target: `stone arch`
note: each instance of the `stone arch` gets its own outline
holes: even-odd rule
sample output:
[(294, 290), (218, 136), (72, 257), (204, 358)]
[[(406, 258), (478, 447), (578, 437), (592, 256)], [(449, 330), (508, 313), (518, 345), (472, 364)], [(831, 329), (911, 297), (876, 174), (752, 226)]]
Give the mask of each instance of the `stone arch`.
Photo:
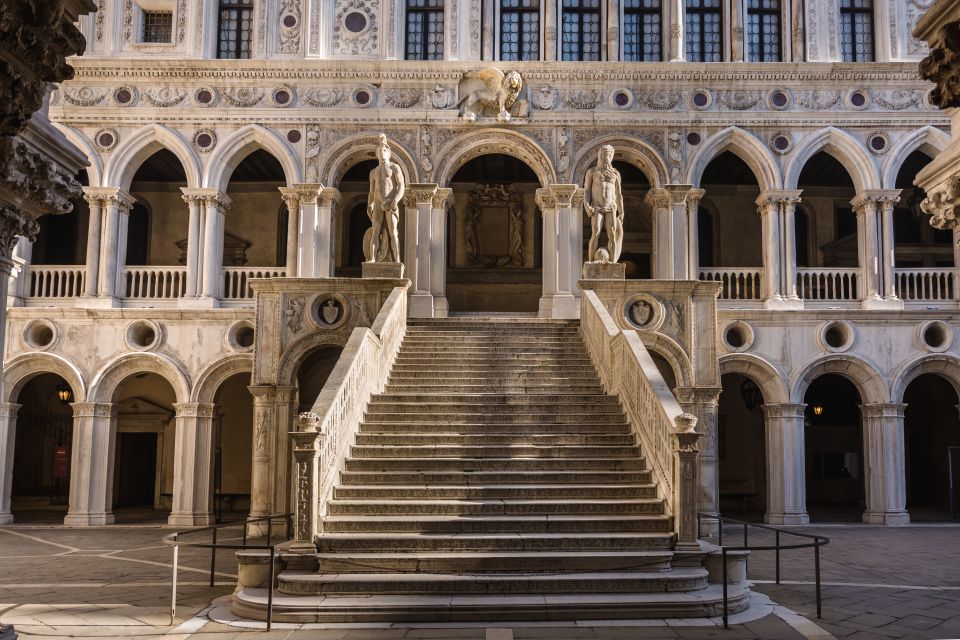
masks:
[(18, 356), (4, 365), (3, 376), (3, 388), (5, 392), (4, 402), (15, 402), (23, 388), (32, 378), (45, 373), (53, 373), (64, 379), (71, 388), (73, 392), (75, 402), (84, 402), (86, 398), (86, 389), (81, 371), (66, 358), (52, 353), (27, 353)]
[(303, 181), (299, 161), (290, 146), (276, 134), (257, 124), (250, 124), (226, 136), (216, 148), (203, 174), (203, 186), (209, 188), (217, 188), (225, 192), (233, 172), (243, 159), (255, 150), (262, 149), (274, 156), (282, 166), (287, 186)]
[[(364, 135), (349, 136), (334, 146), (319, 165), (318, 178), (322, 184), (338, 188), (343, 177), (351, 167), (363, 161), (376, 159), (376, 150), (379, 143), (379, 135)], [(402, 145), (394, 140), (388, 140), (392, 151), (392, 159), (400, 166), (407, 184), (419, 182), (418, 165), (409, 151)]]
[(765, 404), (780, 404), (788, 402), (789, 396), (785, 376), (778, 366), (752, 354), (743, 354), (737, 353), (727, 355), (720, 358), (719, 363), (720, 374), (739, 374), (753, 381), (761, 390)]
[(240, 373), (252, 373), (253, 367), (253, 354), (241, 353), (215, 359), (213, 363), (202, 370), (197, 376), (190, 398), (191, 402), (208, 403), (213, 403), (217, 392), (222, 384), (229, 378)]
[(670, 337), (654, 332), (647, 332), (639, 331), (638, 334), (645, 348), (664, 358), (673, 369), (678, 387), (692, 386), (694, 378), (692, 367), (688, 358), (682, 347)]
[(276, 384), (283, 386), (295, 386), (298, 369), (305, 359), (315, 350), (321, 347), (330, 346), (344, 348), (349, 339), (349, 335), (341, 331), (335, 332), (322, 332), (306, 334), (288, 345), (280, 359), (277, 369), (277, 377)]
[(877, 367), (862, 357), (846, 354), (838, 354), (827, 356), (817, 354), (796, 368), (789, 382), (791, 403), (803, 403), (806, 390), (815, 379), (827, 373), (836, 373), (851, 381), (859, 389), (861, 404), (885, 403), (889, 401), (888, 389), (883, 377), (878, 371)]
[(90, 385), (89, 396), (90, 401), (107, 403), (112, 402), (118, 387), (131, 374), (143, 372), (155, 373), (168, 381), (175, 393), (177, 403), (188, 402), (190, 397), (190, 383), (188, 375), (181, 365), (168, 356), (155, 353), (127, 353), (116, 358), (104, 365), (94, 377)]
[(793, 152), (784, 177), (784, 189), (796, 189), (801, 172), (810, 158), (821, 150), (832, 156), (843, 165), (853, 181), (856, 192), (861, 193), (866, 190), (879, 188), (880, 182), (876, 166), (866, 152), (865, 148), (847, 133), (834, 127), (829, 127), (818, 131), (802, 140)]
[(470, 132), (453, 139), (440, 150), (436, 157), (444, 159), (436, 171), (436, 182), (442, 187), (449, 187), (452, 179), (458, 170), (469, 161), (482, 155), (501, 154), (512, 156), (526, 163), (534, 171), (543, 188), (557, 182), (556, 174), (550, 157), (542, 147), (531, 139), (517, 132), (504, 129), (483, 129)]
[(941, 130), (928, 125), (913, 131), (899, 142), (889, 153), (883, 166), (882, 179), (882, 189), (895, 189), (897, 176), (903, 164), (909, 155), (915, 151), (921, 151), (932, 159), (950, 144), (950, 136)]
[(143, 162), (160, 149), (167, 149), (179, 159), (184, 170), (188, 187), (199, 187), (201, 171), (199, 159), (185, 139), (177, 132), (160, 124), (152, 124), (138, 130), (120, 144), (119, 148), (111, 154), (104, 171), (103, 185), (118, 187), (128, 192), (134, 176)]
[(56, 122), (50, 124), (52, 124), (65, 136), (67, 140), (80, 149), (88, 160), (90, 164), (83, 169), (87, 172), (89, 186), (102, 186), (102, 181), (104, 177), (103, 164), (100, 155), (92, 143), (87, 137), (77, 130), (67, 125)]
[(576, 155), (572, 163), (574, 170), (572, 174), (574, 183), (582, 185), (588, 168), (595, 162), (600, 147), (607, 144), (613, 146), (615, 150), (614, 159), (626, 162), (635, 166), (646, 176), (651, 188), (660, 188), (669, 181), (669, 175), (666, 165), (658, 152), (646, 143), (636, 138), (613, 135), (597, 139), (593, 141)]
[(899, 367), (892, 377), (893, 381), (891, 385), (890, 397), (892, 402), (902, 403), (907, 388), (912, 381), (921, 375), (930, 373), (939, 375), (951, 385), (960, 399), (960, 360), (955, 356), (944, 354), (927, 354), (910, 361)]
[(782, 183), (779, 167), (770, 150), (758, 138), (741, 128), (732, 126), (725, 129), (706, 140), (691, 160), (686, 179), (688, 183), (699, 187), (704, 170), (714, 158), (726, 151), (734, 153), (750, 167), (758, 182), (761, 191), (779, 189)]

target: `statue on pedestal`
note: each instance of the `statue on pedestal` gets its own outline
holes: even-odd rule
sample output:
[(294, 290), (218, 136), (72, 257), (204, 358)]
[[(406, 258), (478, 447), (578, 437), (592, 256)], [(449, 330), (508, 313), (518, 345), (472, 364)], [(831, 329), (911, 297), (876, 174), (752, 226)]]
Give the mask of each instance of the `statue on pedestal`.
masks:
[(401, 168), (397, 163), (391, 161), (391, 150), (385, 134), (380, 134), (377, 150), (377, 158), (380, 164), (370, 173), (370, 187), (367, 210), (373, 227), (365, 235), (364, 251), (367, 262), (381, 262), (400, 263), (400, 257), (398, 231), (399, 219), (399, 204), (405, 192), (405, 182)]
[[(585, 177), (583, 206), (591, 222), (591, 236), (588, 249), (588, 261), (617, 263), (621, 254), (623, 238), (623, 220), (624, 212), (620, 173), (613, 166), (614, 148), (608, 144), (599, 149), (597, 166), (588, 170)], [(599, 247), (600, 234), (602, 229), (606, 230), (608, 246), (604, 248)]]

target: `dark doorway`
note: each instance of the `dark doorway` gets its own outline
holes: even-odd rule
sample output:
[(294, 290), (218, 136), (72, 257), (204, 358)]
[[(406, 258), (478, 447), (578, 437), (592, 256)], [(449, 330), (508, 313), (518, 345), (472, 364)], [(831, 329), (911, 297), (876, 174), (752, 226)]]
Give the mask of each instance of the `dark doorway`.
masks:
[(763, 409), (764, 399), (758, 385), (751, 379), (735, 372), (721, 376), (722, 390), (718, 406), (718, 451), (720, 512), (751, 520), (761, 520), (766, 507), (766, 463)]
[(115, 507), (154, 507), (157, 453), (157, 433), (119, 433), (117, 437), (117, 452), (115, 482)]
[[(958, 397), (952, 385), (938, 374), (924, 374), (914, 379), (905, 390), (903, 401), (907, 404), (904, 417), (905, 467), (907, 506), (912, 521), (923, 520), (944, 520), (949, 518), (949, 481), (950, 471), (948, 465), (949, 447), (960, 447), (960, 422), (957, 411)], [(955, 477), (955, 482), (960, 484), (960, 478)]]

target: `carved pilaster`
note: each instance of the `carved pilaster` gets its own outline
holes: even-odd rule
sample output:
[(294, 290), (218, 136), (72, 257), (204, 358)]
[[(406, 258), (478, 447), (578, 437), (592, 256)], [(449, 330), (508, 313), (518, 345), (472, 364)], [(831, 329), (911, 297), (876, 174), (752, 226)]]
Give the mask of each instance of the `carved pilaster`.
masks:
[(674, 489), (675, 527), (677, 534), (676, 551), (695, 551), (700, 549), (697, 537), (697, 526), (698, 460), (700, 434), (696, 432), (697, 417), (691, 414), (685, 413), (676, 417), (675, 422), (677, 429), (673, 435), (674, 467)]
[(309, 549), (313, 549), (313, 539), (318, 530), (318, 490), (320, 455), (324, 434), (318, 431), (321, 417), (313, 412), (300, 413), (297, 419), (297, 430), (290, 434), (293, 441), (293, 454), (296, 467), (296, 483), (294, 544)]

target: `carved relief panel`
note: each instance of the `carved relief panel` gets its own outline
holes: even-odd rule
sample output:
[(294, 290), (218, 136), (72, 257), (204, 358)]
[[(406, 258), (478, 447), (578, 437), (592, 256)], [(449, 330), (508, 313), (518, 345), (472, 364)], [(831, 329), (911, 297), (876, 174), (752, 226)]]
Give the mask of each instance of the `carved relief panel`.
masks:
[(336, 0), (332, 26), (332, 56), (341, 56), (374, 58), (380, 55), (382, 23), (382, 4), (386, 4), (392, 9), (392, 3), (388, 0), (381, 2), (381, 0)]
[(524, 210), (521, 194), (508, 185), (496, 185), (478, 184), (471, 191), (462, 212), (462, 236), (464, 263), (457, 266), (489, 268), (512, 266), (517, 267), (525, 266), (528, 249), (526, 245), (526, 229), (529, 224), (530, 212)]

